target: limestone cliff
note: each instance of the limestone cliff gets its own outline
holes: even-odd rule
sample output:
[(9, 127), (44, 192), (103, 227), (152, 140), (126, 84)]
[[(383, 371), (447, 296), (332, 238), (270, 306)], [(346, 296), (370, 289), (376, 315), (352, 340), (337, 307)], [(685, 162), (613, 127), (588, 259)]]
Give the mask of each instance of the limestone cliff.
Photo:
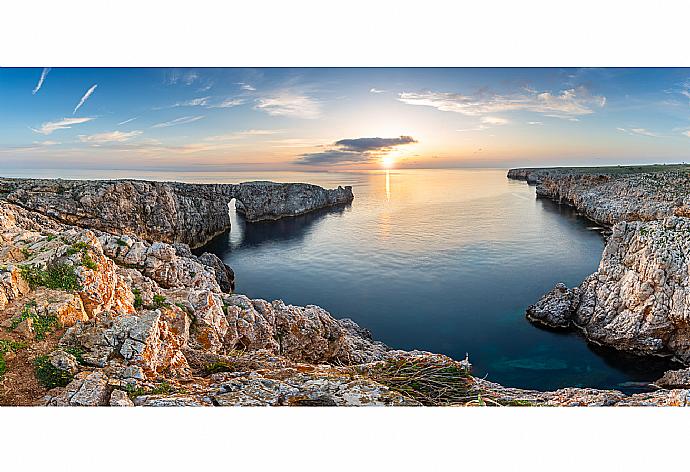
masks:
[(0, 405), (101, 406), (216, 406), (261, 405), (271, 406), (480, 405), (686, 405), (690, 390), (661, 390), (628, 396), (614, 390), (564, 389), (549, 393), (507, 388), (471, 376), (469, 363), (426, 352), (393, 350), (374, 340), (369, 332), (348, 319), (337, 320), (319, 306), (293, 306), (278, 300), (270, 302), (223, 291), (227, 270), (211, 257), (194, 257), (186, 245), (144, 241), (135, 237), (74, 227), (0, 200), (0, 324), (4, 329), (0, 342)]
[(238, 184), (195, 184), (130, 180), (98, 180), (94, 181), (47, 179), (0, 179), (0, 198), (25, 208), (49, 216), (57, 221), (81, 227), (100, 230), (120, 235), (131, 235), (150, 241), (173, 243), (182, 242), (194, 247), (200, 246), (216, 235), (230, 228), (228, 204), (234, 197), (239, 212), (249, 221), (254, 221), (300, 215), (320, 208), (349, 203), (354, 199), (351, 187), (341, 187), (331, 190), (308, 184), (285, 184), (269, 182), (250, 182)]
[(537, 176), (537, 196), (550, 198), (572, 205), (589, 218), (612, 227), (598, 270), (584, 280), (579, 287), (568, 289), (561, 284), (528, 309), (527, 316), (530, 320), (551, 327), (579, 327), (592, 342), (639, 354), (671, 355), (686, 363), (690, 362), (690, 290), (690, 219), (685, 217), (690, 199), (690, 179), (687, 173), (678, 171), (637, 173), (625, 171), (613, 173), (604, 169), (593, 172), (551, 169), (538, 170), (532, 169), (527, 172), (511, 172), (511, 178), (520, 178), (525, 175)]

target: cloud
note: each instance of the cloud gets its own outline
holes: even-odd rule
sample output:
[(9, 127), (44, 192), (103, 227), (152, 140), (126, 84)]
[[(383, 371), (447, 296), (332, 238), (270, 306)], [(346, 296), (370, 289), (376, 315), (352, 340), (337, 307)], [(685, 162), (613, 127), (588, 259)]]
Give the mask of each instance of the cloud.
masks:
[(651, 137), (659, 137), (661, 136), (657, 133), (652, 132), (644, 128), (631, 128), (629, 129), (618, 127), (616, 129), (629, 135), (637, 135)]
[(171, 70), (166, 73), (165, 82), (169, 85), (175, 85), (181, 83), (187, 86), (191, 85), (201, 77), (196, 71), (186, 71), (182, 72), (178, 70)]
[(224, 101), (217, 104), (213, 104), (208, 106), (208, 108), (229, 108), (241, 105), (245, 103), (245, 100), (240, 98), (229, 98), (224, 100)]
[(74, 116), (78, 110), (88, 99), (93, 93), (97, 87), (97, 84), (95, 84), (90, 88), (89, 88), (85, 94), (82, 97), (77, 105), (74, 109), (73, 114)]
[(206, 97), (202, 97), (188, 100), (181, 102), (176, 103), (171, 107), (185, 107), (190, 106), (188, 107), (199, 106), (206, 106), (211, 98), (212, 97), (208, 96)]
[(32, 94), (35, 95), (41, 88), (47, 76), (51, 69), (52, 68), (43, 68), (41, 75), (37, 84), (35, 88), (33, 89)]
[(480, 122), (483, 124), (488, 125), (504, 125), (509, 123), (509, 120), (499, 117), (486, 116), (480, 118)]
[(418, 142), (410, 136), (401, 136), (396, 138), (365, 138), (343, 139), (335, 142), (332, 148), (323, 151), (303, 154), (299, 156), (295, 162), (299, 164), (310, 165), (334, 165), (358, 163), (364, 163), (369, 162), (390, 152), (394, 147)]
[(182, 117), (166, 122), (159, 123), (152, 126), (152, 128), (161, 128), (191, 123), (199, 120), (204, 118), (204, 116), (185, 116), (187, 117)]
[(531, 125), (542, 125), (543, 123), (539, 121), (529, 121), (528, 124)]
[(401, 136), (397, 138), (381, 138), (377, 137), (373, 138), (366, 138), (344, 139), (335, 142), (335, 146), (340, 146), (343, 150), (361, 152), (388, 150), (395, 146), (407, 144), (416, 143), (417, 141), (410, 136)]
[(242, 90), (249, 91), (256, 91), (256, 88), (249, 84), (241, 82), (238, 83), (238, 84)]
[(142, 131), (120, 132), (122, 131), (111, 131), (113, 132), (108, 132), (89, 135), (79, 135), (78, 137), (81, 142), (100, 144), (114, 142), (124, 142), (142, 134)]
[(687, 130), (682, 133), (682, 134), (688, 137), (690, 137), (690, 130)]
[(372, 88), (368, 91), (371, 93), (380, 94), (385, 92), (385, 90), (378, 89), (374, 88)]
[(319, 102), (312, 98), (302, 94), (287, 92), (283, 92), (274, 95), (261, 98), (258, 99), (255, 109), (263, 111), (272, 116), (284, 116), (301, 118), (306, 119), (314, 119), (319, 117), (321, 113), (321, 107)]
[(70, 128), (74, 125), (84, 123), (96, 119), (92, 117), (83, 117), (81, 118), (64, 118), (60, 120), (52, 122), (47, 122), (43, 123), (39, 129), (30, 128), (35, 132), (41, 134), (48, 135), (57, 130), (66, 129)]
[(137, 119), (139, 117), (133, 117), (135, 118), (131, 118), (118, 123), (118, 126), (120, 126), (131, 122)]
[(49, 140), (46, 140), (42, 141), (34, 141), (33, 143), (34, 145), (43, 146), (50, 146), (57, 145), (61, 144), (61, 142)]
[(592, 95), (583, 87), (579, 87), (562, 91), (556, 94), (547, 91), (541, 92), (527, 89), (520, 93), (507, 95), (491, 94), (463, 95), (458, 93), (429, 91), (423, 92), (403, 92), (399, 94), (398, 100), (409, 105), (428, 106), (443, 111), (459, 113), (469, 116), (479, 116), (494, 113), (514, 111), (528, 111), (546, 114), (561, 118), (591, 114), (597, 108), (605, 107), (606, 97)]

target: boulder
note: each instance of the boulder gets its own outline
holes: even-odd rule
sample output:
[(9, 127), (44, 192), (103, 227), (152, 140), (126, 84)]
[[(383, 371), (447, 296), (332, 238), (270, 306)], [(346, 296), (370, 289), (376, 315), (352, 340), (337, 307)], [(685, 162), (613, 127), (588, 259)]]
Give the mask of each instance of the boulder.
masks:
[(536, 304), (529, 306), (526, 312), (527, 318), (531, 321), (552, 328), (568, 328), (571, 324), (573, 315), (579, 301), (578, 295), (576, 290), (568, 289), (566, 285), (562, 283), (558, 283), (555, 287), (541, 298)]

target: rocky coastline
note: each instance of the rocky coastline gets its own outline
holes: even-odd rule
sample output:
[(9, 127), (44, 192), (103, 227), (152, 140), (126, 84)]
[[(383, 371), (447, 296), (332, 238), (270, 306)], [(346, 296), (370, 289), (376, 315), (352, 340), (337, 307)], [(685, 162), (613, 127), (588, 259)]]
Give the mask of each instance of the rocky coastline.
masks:
[[(558, 203), (571, 205), (588, 218), (600, 224), (609, 226), (611, 230), (598, 269), (577, 287), (569, 288), (560, 283), (527, 310), (527, 318), (531, 321), (551, 328), (578, 329), (592, 342), (635, 354), (670, 356), (686, 365), (690, 364), (690, 217), (690, 176), (688, 166), (645, 166), (637, 167), (537, 169), (511, 169), (507, 177), (535, 183), (537, 198), (550, 198)], [(683, 375), (677, 374), (671, 385), (688, 387), (690, 375), (682, 385), (678, 381)], [(670, 385), (665, 381), (658, 381), (660, 385)]]
[(235, 184), (197, 184), (133, 180), (74, 180), (52, 179), (16, 179), (0, 178), (0, 199), (51, 217), (63, 223), (119, 234), (134, 234), (145, 240), (187, 244), (193, 248), (201, 246), (217, 235), (231, 228), (227, 205), (235, 198), (236, 209), (249, 221), (267, 220), (300, 215), (314, 210), (351, 203), (354, 197), (350, 186), (327, 190), (315, 185), (295, 183), (288, 184), (260, 181)]
[[(233, 293), (233, 272), (211, 253), (195, 256), (189, 249), (225, 224), (219, 212), (226, 211), (229, 194), (240, 200), (245, 215), (252, 220), (299, 214), (312, 209), (352, 201), (351, 188), (330, 191), (301, 184), (250, 183), (237, 186), (204, 186), (136, 181), (60, 181), (1, 179), (0, 184), (0, 405), (91, 406), (399, 406), (428, 405), (479, 406), (686, 405), (690, 391), (678, 383), (682, 376), (669, 374), (668, 388), (628, 396), (614, 390), (571, 388), (542, 392), (509, 388), (472, 376), (470, 362), (423, 351), (398, 351), (374, 340), (370, 332), (348, 319), (336, 319), (319, 306), (293, 306), (277, 300), (271, 302)], [(182, 239), (183, 227), (190, 230), (189, 239)]]

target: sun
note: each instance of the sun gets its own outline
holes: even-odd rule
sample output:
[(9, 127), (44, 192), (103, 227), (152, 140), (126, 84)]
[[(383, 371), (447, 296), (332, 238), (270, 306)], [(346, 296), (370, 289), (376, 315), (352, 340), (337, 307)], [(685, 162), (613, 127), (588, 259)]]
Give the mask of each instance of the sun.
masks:
[(384, 168), (390, 168), (393, 166), (394, 162), (394, 161), (393, 157), (387, 156), (386, 156), (382, 158), (382, 164)]

